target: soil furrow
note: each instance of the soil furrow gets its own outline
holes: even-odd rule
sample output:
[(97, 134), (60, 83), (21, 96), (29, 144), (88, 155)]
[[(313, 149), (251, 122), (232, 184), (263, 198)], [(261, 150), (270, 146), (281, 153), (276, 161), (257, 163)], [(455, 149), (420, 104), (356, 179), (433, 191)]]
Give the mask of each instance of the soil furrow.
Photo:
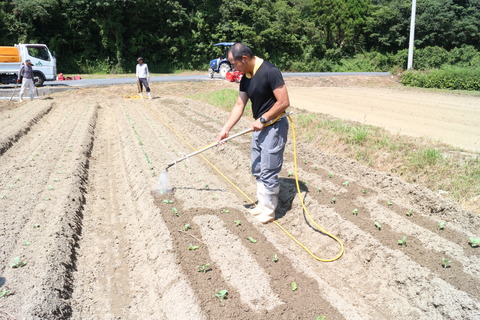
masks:
[[(163, 98), (149, 100), (131, 99), (135, 88), (131, 86), (92, 88), (56, 94), (53, 101), (41, 100), (26, 104), (8, 104), (0, 110), (0, 125), (4, 139), (23, 133), (0, 157), (0, 294), (14, 293), (0, 299), (0, 318), (13, 319), (265, 319), (388, 319), (480, 319), (479, 249), (468, 245), (468, 237), (479, 237), (480, 219), (440, 194), (321, 150), (314, 142), (316, 137), (297, 140), (300, 188), (306, 204), (316, 222), (343, 241), (346, 251), (342, 258), (329, 264), (316, 261), (274, 224), (261, 225), (245, 208), (252, 204), (198, 155), (176, 164), (167, 171), (173, 194), (159, 194), (159, 175), (168, 163), (192, 152), (191, 148), (164, 124), (170, 126), (196, 148), (211, 144), (229, 112), (184, 97), (189, 94), (239, 86), (217, 81), (202, 84), (192, 83), (159, 84), (155, 89)], [(322, 259), (338, 254), (339, 245), (312, 226), (301, 206), (293, 174), (292, 136), (290, 132), (281, 179), (280, 203), (276, 213), (277, 221)], [(252, 199), (256, 201), (255, 182), (250, 173), (250, 134), (201, 153)], [(252, 125), (251, 111), (247, 111), (233, 131), (238, 132)], [(15, 256), (28, 263), (24, 267), (12, 268), (9, 264)], [(229, 290), (227, 299), (221, 300), (214, 295), (223, 289)], [(289, 85), (315, 83), (314, 79), (289, 81)], [(442, 258), (448, 258), (450, 267), (444, 268)], [(397, 244), (406, 235), (407, 246)], [(446, 223), (444, 230), (437, 230), (441, 221)], [(374, 221), (381, 223), (381, 231), (375, 227)], [(404, 92), (409, 95), (417, 91), (410, 89)]]
[(28, 263), (25, 267), (17, 269), (6, 269), (4, 275), (15, 294), (15, 312), (20, 318), (37, 319), (61, 319), (69, 317), (71, 310), (70, 300), (71, 295), (72, 273), (75, 268), (76, 260), (76, 249), (78, 238), (81, 233), (81, 224), (83, 211), (85, 187), (88, 176), (89, 158), (93, 143), (93, 137), (96, 122), (97, 108), (89, 108), (88, 114), (84, 117), (79, 114), (80, 119), (77, 124), (80, 134), (70, 135), (72, 139), (67, 142), (73, 146), (71, 153), (64, 155), (69, 166), (62, 169), (64, 173), (60, 178), (57, 185), (49, 190), (44, 191), (43, 194), (50, 192), (54, 193), (50, 204), (39, 202), (31, 213), (31, 221), (38, 223), (37, 229), (31, 225), (25, 226), (19, 236), (20, 240), (28, 240), (30, 245), (18, 244), (11, 256), (19, 256)]
[(0, 209), (4, 212), (5, 216), (0, 239), (9, 239), (2, 248), (3, 253), (0, 259), (5, 259), (18, 240), (18, 234), (31, 218), (31, 213), (37, 205), (55, 199), (51, 194), (42, 196), (46, 189), (53, 188), (55, 184), (48, 184), (59, 177), (54, 176), (61, 173), (65, 162), (60, 159), (65, 153), (64, 146), (74, 133), (75, 128), (80, 118), (81, 111), (63, 108), (54, 108), (39, 124), (35, 126), (28, 138), (18, 143), (0, 158), (0, 175), (2, 179), (0, 186), (3, 192), (0, 204)]
[(16, 119), (11, 119), (11, 122), (9, 123), (10, 127), (4, 127), (0, 132), (1, 136), (0, 141), (0, 157), (22, 137), (27, 134), (38, 121), (43, 117), (50, 112), (53, 107), (54, 103), (49, 103), (42, 106), (36, 106), (37, 108), (33, 110), (32, 114), (28, 114), (28, 116), (23, 117)]
[[(172, 248), (171, 236), (154, 204), (150, 191), (155, 179), (152, 175), (152, 162), (146, 159), (154, 158), (143, 147), (138, 138), (145, 143), (151, 139), (152, 131), (146, 136), (139, 131), (133, 130), (146, 126), (141, 120), (134, 121), (135, 129), (127, 118), (136, 113), (134, 104), (126, 103), (122, 109), (117, 106), (105, 105), (110, 111), (108, 120), (116, 125), (111, 134), (117, 135), (118, 149), (120, 153), (115, 161), (120, 181), (116, 186), (119, 194), (111, 196), (119, 199), (121, 214), (128, 222), (120, 242), (124, 241), (128, 246), (125, 258), (131, 283), (129, 303), (120, 310), (109, 309), (108, 312), (129, 312), (123, 317), (130, 318), (140, 314), (146, 319), (156, 319), (160, 318), (171, 319), (203, 319), (202, 311), (196, 302), (190, 286), (176, 264), (176, 258)], [(76, 313), (76, 318), (96, 318), (101, 312), (98, 308), (104, 300), (97, 298), (93, 293), (85, 297), (87, 308), (82, 307), (84, 300), (80, 290)], [(111, 294), (116, 295), (121, 294), (114, 288), (109, 288)], [(87, 265), (83, 267), (86, 272), (94, 267)], [(114, 170), (111, 166), (102, 170)]]

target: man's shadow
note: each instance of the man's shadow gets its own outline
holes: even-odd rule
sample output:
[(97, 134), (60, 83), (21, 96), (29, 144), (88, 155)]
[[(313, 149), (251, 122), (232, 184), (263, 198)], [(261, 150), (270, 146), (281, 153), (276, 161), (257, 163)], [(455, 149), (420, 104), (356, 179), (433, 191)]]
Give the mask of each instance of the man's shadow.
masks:
[[(293, 201), (298, 194), (296, 183), (296, 180), (292, 178), (279, 178), (280, 185), (279, 202), (275, 214), (275, 220), (281, 219), (292, 209), (292, 205)], [(299, 181), (300, 189), (301, 193), (305, 192), (304, 196), (304, 200), (309, 191), (307, 186), (301, 181)]]

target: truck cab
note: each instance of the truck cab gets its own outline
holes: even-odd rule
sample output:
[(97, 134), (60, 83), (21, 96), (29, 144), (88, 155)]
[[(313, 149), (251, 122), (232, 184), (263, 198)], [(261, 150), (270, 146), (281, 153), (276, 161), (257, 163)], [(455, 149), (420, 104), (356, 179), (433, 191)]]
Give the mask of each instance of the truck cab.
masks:
[(18, 44), (13, 47), (0, 47), (0, 83), (12, 83), (16, 82), (19, 70), (26, 60), (30, 60), (33, 65), (32, 67), (34, 72), (34, 81), (36, 86), (42, 86), (45, 81), (51, 81), (56, 80), (56, 59), (45, 44)]

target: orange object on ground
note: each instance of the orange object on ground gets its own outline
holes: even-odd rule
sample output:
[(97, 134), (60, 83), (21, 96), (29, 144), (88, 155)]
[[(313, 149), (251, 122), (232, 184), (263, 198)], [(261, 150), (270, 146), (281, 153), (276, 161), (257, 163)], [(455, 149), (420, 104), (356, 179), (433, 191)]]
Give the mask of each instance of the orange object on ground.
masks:
[(20, 54), (17, 48), (16, 47), (6, 46), (0, 46), (0, 62), (21, 62)]
[(230, 82), (240, 82), (241, 79), (243, 75), (244, 74), (238, 71), (233, 71), (235, 72), (227, 72), (226, 75), (225, 79)]

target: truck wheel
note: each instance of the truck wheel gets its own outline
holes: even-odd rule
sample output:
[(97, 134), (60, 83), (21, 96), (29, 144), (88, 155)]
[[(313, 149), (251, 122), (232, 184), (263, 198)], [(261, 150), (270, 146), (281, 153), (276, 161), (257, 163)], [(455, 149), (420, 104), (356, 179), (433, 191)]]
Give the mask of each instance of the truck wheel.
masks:
[(219, 74), (220, 72), (220, 77), (223, 79), (225, 79), (227, 72), (231, 71), (230, 70), (230, 66), (227, 64), (225, 63), (220, 66)]
[(209, 77), (212, 78), (214, 77), (214, 72), (213, 68), (209, 68), (208, 73)]
[(34, 83), (36, 87), (40, 87), (44, 85), (43, 84), (45, 80), (45, 79), (42, 74), (38, 73), (34, 73)]

